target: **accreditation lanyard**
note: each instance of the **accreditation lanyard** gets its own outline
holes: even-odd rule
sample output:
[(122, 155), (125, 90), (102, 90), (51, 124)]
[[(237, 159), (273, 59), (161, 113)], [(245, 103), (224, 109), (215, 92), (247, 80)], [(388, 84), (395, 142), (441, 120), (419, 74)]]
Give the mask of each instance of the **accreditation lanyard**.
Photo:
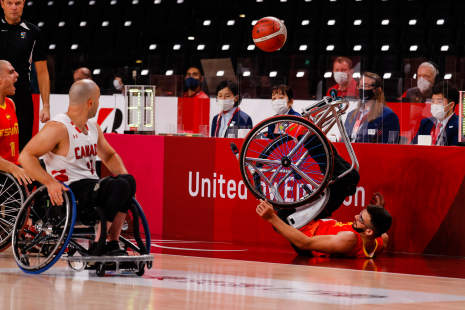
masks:
[[(220, 126), (220, 121), (224, 114), (222, 110), (221, 112), (217, 118), (217, 124), (215, 132), (215, 137), (219, 136), (218, 135), (218, 133)], [(225, 127), (225, 131), (223, 132), (223, 136), (230, 124), (234, 117), (234, 115), (240, 111), (240, 108), (236, 108), (236, 109), (233, 114), (227, 125)]]
[(352, 137), (356, 137), (361, 126), (365, 121), (368, 115), (368, 113), (364, 115), (360, 121), (360, 113), (362, 113), (360, 110), (357, 116), (357, 119), (353, 128), (352, 133)]

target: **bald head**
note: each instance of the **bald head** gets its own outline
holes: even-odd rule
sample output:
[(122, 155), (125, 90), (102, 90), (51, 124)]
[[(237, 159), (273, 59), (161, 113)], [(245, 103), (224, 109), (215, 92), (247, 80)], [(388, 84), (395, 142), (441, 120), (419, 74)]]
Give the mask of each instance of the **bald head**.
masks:
[(76, 82), (84, 79), (88, 79), (92, 80), (92, 76), (91, 72), (88, 68), (84, 67), (83, 67), (76, 70), (75, 71), (73, 75), (74, 82)]
[(70, 105), (78, 105), (85, 104), (91, 99), (98, 99), (100, 92), (99, 88), (96, 83), (91, 80), (82, 80), (74, 83), (70, 89), (69, 93)]
[(3, 60), (0, 60), (0, 77), (2, 74), (3, 70), (4, 70), (12, 65), (7, 61)]

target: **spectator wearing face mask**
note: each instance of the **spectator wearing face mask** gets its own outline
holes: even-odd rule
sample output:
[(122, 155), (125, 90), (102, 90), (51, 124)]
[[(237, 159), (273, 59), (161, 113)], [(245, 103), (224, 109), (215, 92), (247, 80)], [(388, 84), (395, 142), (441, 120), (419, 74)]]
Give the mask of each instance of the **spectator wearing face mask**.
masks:
[(134, 85), (134, 80), (130, 77), (128, 73), (127, 73), (129, 69), (127, 68), (123, 68), (125, 69), (118, 69), (115, 74), (114, 80), (113, 81), (113, 85), (116, 90), (114, 93), (120, 93), (124, 94), (124, 86), (127, 85)]
[[(301, 116), (301, 114), (292, 109), (293, 101), (293, 91), (289, 86), (281, 84), (283, 85), (276, 86), (272, 88), (272, 98), (271, 105), (273, 109), (276, 113), (275, 116), (280, 115), (292, 115)], [(268, 136), (278, 135), (282, 134), (281, 129), (274, 124), (268, 127)]]
[(202, 90), (202, 85), (204, 78), (203, 74), (201, 70), (200, 66), (195, 65), (191, 65), (186, 72), (185, 78), (185, 82), (188, 89), (183, 95), (183, 97), (209, 99), (208, 95)]
[(407, 92), (402, 96), (411, 102), (425, 102), (432, 97), (432, 89), (435, 84), (436, 76), (439, 74), (438, 67), (434, 62), (428, 61), (422, 63), (419, 67), (416, 74), (417, 82), (417, 87), (413, 87), (407, 90)]
[(345, 98), (348, 97), (356, 97), (357, 93), (357, 82), (353, 78), (353, 65), (351, 60), (345, 57), (339, 57), (334, 60), (333, 66), (333, 76), (338, 85), (328, 89), (326, 96), (330, 96), (331, 89), (336, 89), (338, 92), (338, 96)]
[(346, 130), (352, 142), (387, 143), (389, 138), (389, 131), (396, 131), (399, 133), (400, 126), (398, 116), (387, 106), (382, 86), (382, 80), (376, 73), (364, 72), (357, 87), (360, 100), (359, 101), (356, 109), (350, 112), (347, 117), (345, 123)]
[(446, 80), (435, 85), (432, 90), (432, 103), (430, 109), (433, 116), (422, 120), (417, 134), (411, 144), (418, 144), (418, 135), (432, 135), (432, 145), (441, 145), (445, 146), (458, 145), (458, 118), (454, 111), (455, 106), (459, 101), (459, 91), (451, 84)]
[(228, 137), (228, 131), (233, 127), (241, 128), (246, 126), (250, 130), (253, 126), (252, 120), (248, 114), (240, 110), (239, 106), (242, 98), (239, 93), (237, 84), (229, 81), (222, 81), (217, 87), (216, 91), (217, 95), (217, 103), (221, 109), (221, 112), (217, 115), (213, 117), (211, 128), (211, 137)]

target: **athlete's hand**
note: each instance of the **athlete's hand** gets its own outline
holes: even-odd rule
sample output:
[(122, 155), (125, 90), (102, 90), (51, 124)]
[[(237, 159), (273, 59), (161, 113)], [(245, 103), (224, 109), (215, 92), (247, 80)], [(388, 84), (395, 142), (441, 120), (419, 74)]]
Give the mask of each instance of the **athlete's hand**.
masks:
[(260, 204), (258, 205), (256, 210), (257, 214), (265, 220), (268, 221), (272, 220), (276, 215), (275, 214), (272, 206), (265, 200), (260, 199)]
[(35, 180), (30, 177), (27, 174), (24, 169), (23, 169), (19, 167), (15, 167), (12, 172), (13, 176), (17, 179), (20, 185), (23, 185), (30, 184)]
[(376, 205), (378, 205), (384, 207), (385, 203), (385, 201), (383, 195), (378, 192), (375, 192), (372, 197), (370, 203)]
[(62, 184), (56, 181), (53, 181), (53, 182), (47, 185), (46, 185), (50, 199), (52, 203), (52, 205), (61, 205), (63, 204), (63, 200), (62, 191), (68, 191), (68, 188), (67, 188)]
[(50, 109), (51, 108), (45, 107), (40, 111), (39, 118), (42, 123), (45, 123), (50, 120)]

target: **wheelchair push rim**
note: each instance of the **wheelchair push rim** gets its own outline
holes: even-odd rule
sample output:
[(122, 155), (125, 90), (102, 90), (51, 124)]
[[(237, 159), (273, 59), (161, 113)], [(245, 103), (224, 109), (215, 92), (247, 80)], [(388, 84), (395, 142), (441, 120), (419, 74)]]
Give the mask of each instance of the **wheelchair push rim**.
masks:
[[(127, 230), (125, 231), (121, 231), (120, 240), (124, 245), (126, 250), (129, 249), (133, 250), (127, 254), (132, 255), (141, 255), (150, 253), (151, 245), (151, 239), (149, 227), (144, 213), (140, 205), (136, 199), (132, 197), (132, 202), (133, 206), (138, 213), (139, 221), (138, 225), (139, 227), (139, 233), (140, 237), (145, 249), (141, 249), (138, 244), (135, 235), (134, 226), (134, 222), (131, 222)], [(133, 220), (133, 216), (132, 212), (130, 213), (131, 221)]]
[(0, 252), (4, 251), (11, 245), (11, 241), (14, 225), (19, 211), (24, 202), (25, 198), (24, 189), (11, 174), (4, 172), (0, 172), (0, 243)]
[(20, 210), (14, 227), (12, 244), (14, 257), (19, 268), (27, 273), (36, 274), (46, 271), (56, 263), (64, 252), (71, 238), (73, 232), (76, 219), (76, 204), (72, 191), (62, 193), (64, 202), (62, 206), (52, 206), (47, 194), (45, 186), (42, 186), (31, 195)]
[[(260, 123), (251, 130), (245, 139), (241, 149), (239, 162), (242, 178), (247, 188), (252, 192), (255, 197), (268, 201), (275, 207), (286, 209), (299, 207), (318, 198), (327, 186), (332, 176), (334, 163), (331, 145), (327, 138), (317, 126), (302, 117), (285, 115), (272, 117)], [(272, 133), (267, 129), (274, 124), (274, 128), (279, 127), (279, 133)]]

